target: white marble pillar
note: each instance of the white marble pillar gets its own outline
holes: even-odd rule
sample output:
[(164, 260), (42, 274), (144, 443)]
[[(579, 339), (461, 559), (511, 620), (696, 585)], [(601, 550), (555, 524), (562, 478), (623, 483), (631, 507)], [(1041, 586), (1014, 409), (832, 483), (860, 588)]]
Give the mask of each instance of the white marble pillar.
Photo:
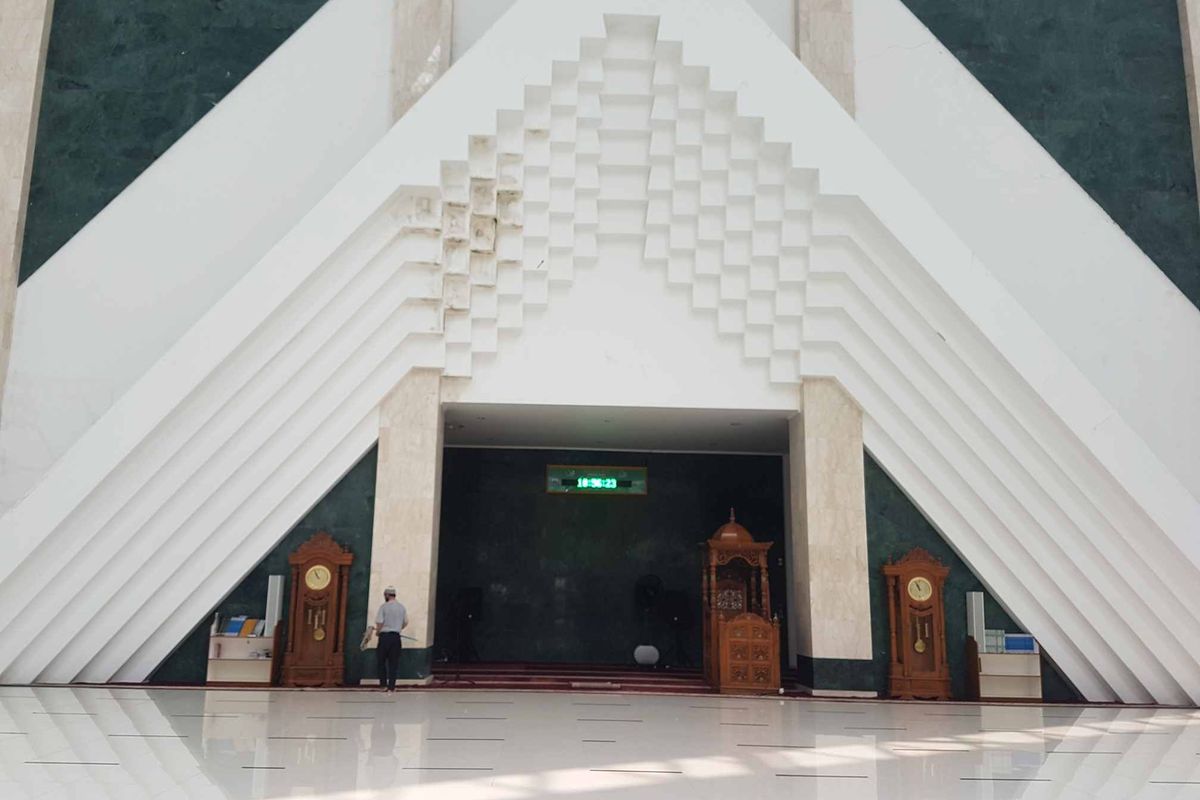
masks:
[(407, 607), (410, 622), (404, 643), (405, 650), (432, 648), (433, 639), (441, 489), (441, 467), (443, 432), (439, 369), (415, 369), (409, 372), (385, 399), (380, 410), (380, 426), (369, 589), (368, 624), (372, 624), (385, 587), (396, 586), (399, 601)]
[(796, 0), (796, 28), (797, 54), (801, 61), (852, 117), (855, 113), (853, 15), (853, 0)]
[(1178, 6), (1189, 114), (1193, 151), (1193, 160), (1198, 191), (1200, 191), (1200, 97), (1198, 93), (1197, 81), (1200, 74), (1200, 0), (1178, 0)]
[(838, 670), (843, 681), (839, 686), (823, 687), (820, 668), (814, 689), (855, 692), (869, 687), (853, 685), (852, 667), (867, 670), (872, 648), (861, 410), (837, 382), (830, 379), (805, 379), (801, 388), (802, 412), (791, 420), (789, 466), (791, 577), (793, 602), (791, 655), (793, 661), (811, 659), (828, 670)]
[[(410, 622), (404, 643), (405, 651), (425, 650), (417, 660), (427, 665), (434, 634), (442, 444), (441, 377), (438, 370), (421, 369), (410, 372), (391, 392), (381, 406), (367, 625), (372, 623), (385, 586), (396, 586), (399, 600), (407, 607)], [(393, 0), (392, 98), (394, 119), (400, 119), (448, 68), (450, 62), (453, 0)], [(402, 661), (402, 673), (413, 666), (409, 658)]]
[(54, 0), (0, 0), (0, 397), (3, 392), (10, 351), (21, 250), (45, 59)]
[(450, 65), (453, 0), (395, 0), (393, 62), (392, 66), (394, 119), (399, 119), (433, 84)]

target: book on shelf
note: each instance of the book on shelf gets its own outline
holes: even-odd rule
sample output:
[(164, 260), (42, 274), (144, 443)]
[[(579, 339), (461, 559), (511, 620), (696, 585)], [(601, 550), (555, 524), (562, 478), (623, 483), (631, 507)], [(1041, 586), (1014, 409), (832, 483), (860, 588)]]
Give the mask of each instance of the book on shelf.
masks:
[(264, 635), (266, 620), (262, 619), (257, 620), (252, 633), (253, 636), (260, 637)]
[(239, 615), (230, 618), (226, 623), (223, 631), (224, 635), (239, 636), (246, 621), (246, 615)]
[(248, 618), (244, 621), (238, 636), (245, 638), (250, 636), (253, 631), (256, 624), (257, 624), (258, 620), (254, 618)]
[(1014, 653), (1035, 653), (1039, 652), (1036, 642), (1032, 635), (1024, 633), (1006, 633), (1004, 644), (1005, 652)]

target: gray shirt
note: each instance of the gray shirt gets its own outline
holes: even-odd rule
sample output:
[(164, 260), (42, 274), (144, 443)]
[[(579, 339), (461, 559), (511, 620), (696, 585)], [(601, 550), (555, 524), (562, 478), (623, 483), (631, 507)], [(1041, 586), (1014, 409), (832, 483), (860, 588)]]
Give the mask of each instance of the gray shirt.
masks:
[(407, 621), (407, 613), (405, 608), (399, 601), (391, 600), (381, 605), (376, 617), (376, 623), (379, 627), (379, 633), (391, 632), (400, 633)]

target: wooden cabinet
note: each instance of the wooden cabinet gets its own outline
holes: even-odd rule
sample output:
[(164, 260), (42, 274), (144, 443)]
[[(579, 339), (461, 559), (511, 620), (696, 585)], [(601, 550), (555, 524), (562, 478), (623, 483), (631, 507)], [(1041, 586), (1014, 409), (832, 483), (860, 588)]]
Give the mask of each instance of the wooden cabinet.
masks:
[(291, 570), (291, 588), (287, 629), (287, 640), (282, 673), (282, 684), (286, 686), (337, 686), (342, 684), (344, 668), (345, 620), (349, 570), (354, 555), (338, 544), (329, 534), (322, 532), (316, 534), (288, 557)]
[(882, 566), (887, 588), (891, 656), (889, 674), (889, 692), (891, 696), (908, 699), (951, 699), (950, 677), (945, 637), (944, 582), (949, 570), (925, 550), (917, 547), (898, 561)]
[(731, 510), (730, 521), (721, 527), (705, 544), (705, 561), (702, 578), (704, 673), (708, 683), (722, 693), (776, 693), (780, 687), (779, 620), (771, 615), (767, 566), (767, 553), (773, 543), (756, 543), (746, 529), (735, 521)]

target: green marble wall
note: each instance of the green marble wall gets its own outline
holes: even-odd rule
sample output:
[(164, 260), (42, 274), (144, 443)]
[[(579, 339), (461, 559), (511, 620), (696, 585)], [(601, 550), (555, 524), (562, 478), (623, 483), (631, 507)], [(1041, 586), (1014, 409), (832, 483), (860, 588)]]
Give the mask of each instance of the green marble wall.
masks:
[[(287, 557), (300, 545), (318, 531), (325, 531), (354, 554), (355, 558), (350, 570), (350, 591), (347, 604), (347, 628), (345, 670), (345, 683), (355, 685), (363, 676), (363, 661), (358, 645), (362, 625), (367, 613), (377, 457), (377, 450), (373, 447), (309, 512), (215, 609), (224, 617), (241, 614), (260, 617), (264, 614), (268, 575), (285, 574), (285, 605), (292, 589)], [(213, 610), (199, 620), (192, 632), (150, 677), (150, 684), (198, 684), (206, 682), (208, 639)], [(284, 625), (286, 630), (287, 611), (285, 607)]]
[[(865, 455), (865, 474), (873, 649), (874, 655), (869, 670), (870, 688), (885, 695), (887, 691), (887, 674), (890, 661), (886, 590), (881, 568), (886, 563), (900, 558), (915, 547), (922, 547), (951, 569), (944, 589), (946, 635), (953, 694), (958, 698), (965, 697), (966, 591), (983, 591), (985, 595), (985, 617), (987, 627), (1015, 632), (1022, 631), (975, 575), (898, 486), (869, 455)], [(1071, 702), (1083, 699), (1044, 655), (1042, 665), (1044, 698), (1053, 701)]]
[(31, 183), (20, 278), (28, 277), (324, 4), (324, 0), (55, 0)]
[[(785, 610), (783, 571), (784, 495), (781, 457), (448, 448), (444, 458), (435, 639), (435, 656), (444, 658), (456, 647), (452, 601), (461, 587), (482, 587), (484, 595), (484, 620), (475, 628), (475, 647), (484, 661), (576, 662), (630, 664), (634, 647), (648, 637), (671, 663), (681, 663), (674, 651), (674, 637), (664, 625), (651, 625), (644, 635), (634, 599), (634, 582), (644, 574), (658, 574), (666, 588), (685, 592), (692, 609), (700, 610), (700, 544), (728, 519), (729, 507), (759, 541), (775, 541), (771, 563), (772, 605), (782, 615)], [(552, 463), (648, 467), (647, 496), (564, 496), (545, 493), (545, 466)], [(698, 612), (683, 639), (685, 662), (700, 665), (700, 629)]]
[(912, 11), (1148, 255), (1194, 304), (1200, 306), (1200, 230), (1177, 0), (1071, 0), (1065, 3), (1042, 0), (903, 0)]

